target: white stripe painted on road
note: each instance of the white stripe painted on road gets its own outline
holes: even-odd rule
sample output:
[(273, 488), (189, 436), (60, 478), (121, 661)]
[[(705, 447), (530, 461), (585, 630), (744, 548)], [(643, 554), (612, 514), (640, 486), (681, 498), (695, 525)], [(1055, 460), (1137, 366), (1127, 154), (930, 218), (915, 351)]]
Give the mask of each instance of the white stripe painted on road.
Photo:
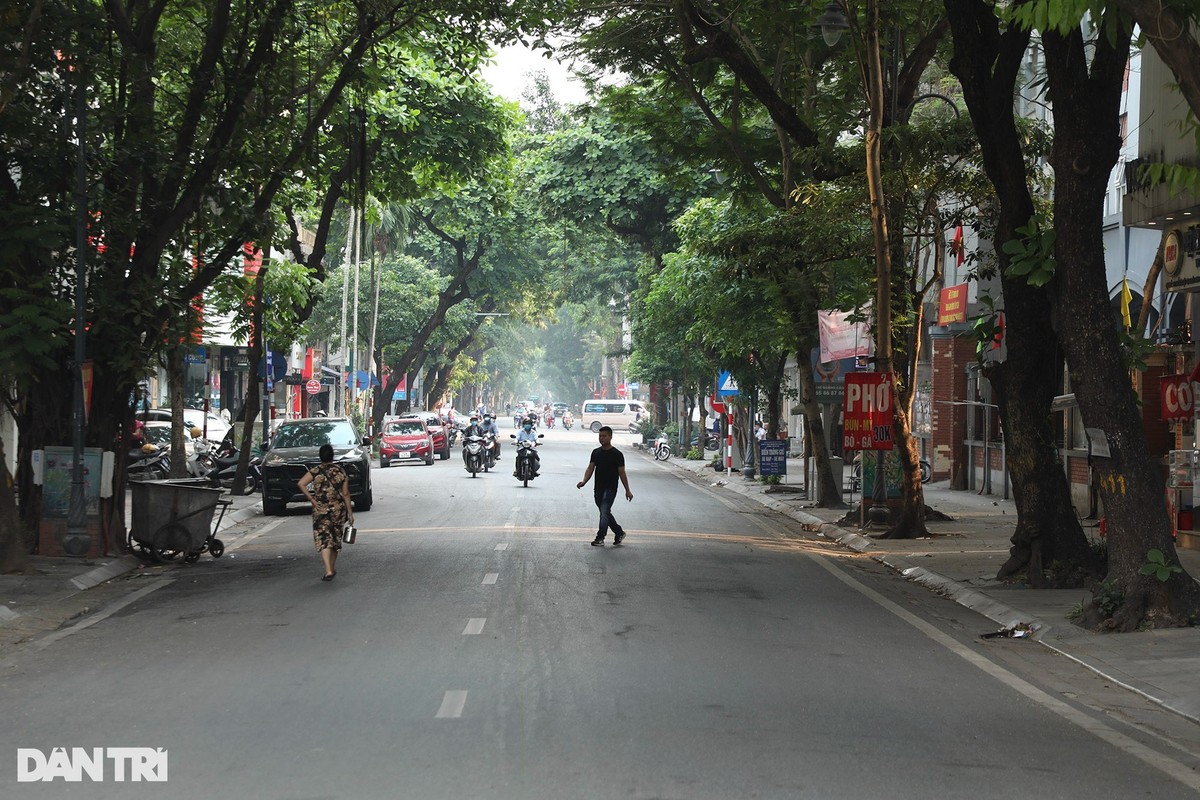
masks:
[(511, 510), (508, 518), (503, 527), (506, 529), (510, 529), (515, 527), (521, 515), (521, 508), (515, 505)]
[(495, 546), (494, 550), (498, 551), (502, 551), (507, 550), (508, 546), (508, 542), (503, 542), (505, 543), (500, 543)]
[(1196, 791), (1200, 791), (1200, 776), (1187, 765), (1155, 751), (1042, 690), (962, 644), (924, 620), (848, 575), (826, 558), (808, 556), (840, 581), (909, 624), (928, 637), (1000, 682), (1103, 741), (1129, 754)]
[(465, 628), (462, 633), (462, 635), (477, 635), (481, 633), (487, 618), (470, 618)]
[(497, 583), (499, 573), (486, 573), (482, 582), (482, 585), (491, 585)]
[(69, 627), (54, 632), (33, 643), (34, 648), (41, 650), (60, 640), (89, 627), (108, 618), (122, 609), (154, 591), (175, 582), (173, 578), (160, 578), (154, 580), (149, 584), (107, 607), (103, 610)]
[(441, 705), (437, 711), (436, 718), (460, 718), (463, 712), (468, 692), (465, 690), (449, 690), (445, 692)]
[(225, 545), (225, 553), (235, 550), (272, 530), (284, 522), (284, 519), (277, 519), (265, 524), (257, 530)]

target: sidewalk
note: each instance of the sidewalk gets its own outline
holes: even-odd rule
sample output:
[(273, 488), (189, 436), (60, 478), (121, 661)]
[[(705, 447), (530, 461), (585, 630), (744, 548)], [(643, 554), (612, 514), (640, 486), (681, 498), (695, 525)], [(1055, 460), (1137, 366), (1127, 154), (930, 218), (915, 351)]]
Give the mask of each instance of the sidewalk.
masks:
[[(116, 577), (137, 572), (149, 579), (159, 578), (171, 568), (151, 564), (130, 554), (92, 559), (61, 557), (30, 556), (31, 565), (37, 572), (32, 575), (0, 575), (0, 655), (18, 644), (39, 639), (66, 626), (68, 622), (84, 617), (142, 590), (147, 582), (107, 582)], [(236, 497), (225, 494), (231, 502), (217, 530), (219, 534), (261, 514), (261, 498), (258, 494)], [(132, 517), (127, 493), (126, 520)], [(222, 537), (228, 548), (230, 538)]]
[[(995, 622), (995, 631), (1024, 624), (1031, 628), (1029, 637), (1120, 685), (1200, 724), (1200, 690), (1195, 683), (1200, 672), (1200, 628), (1160, 630), (1125, 634), (1096, 634), (1072, 624), (1066, 616), (1074, 606), (1091, 598), (1087, 590), (1035, 590), (994, 580), (1007, 556), (1017, 517), (1014, 503), (997, 495), (951, 490), (946, 482), (925, 485), (925, 505), (952, 518), (948, 521), (927, 521), (932, 538), (916, 540), (876, 540), (835, 524), (847, 511), (819, 508), (803, 494), (803, 460), (789, 458), (783, 491), (735, 473), (728, 477), (711, 469), (710, 460), (690, 461), (672, 457), (668, 463), (673, 469), (693, 471), (720, 490), (741, 493), (802, 523), (806, 529), (862, 553)], [(1200, 578), (1200, 551), (1178, 550), (1179, 561), (1191, 576)]]

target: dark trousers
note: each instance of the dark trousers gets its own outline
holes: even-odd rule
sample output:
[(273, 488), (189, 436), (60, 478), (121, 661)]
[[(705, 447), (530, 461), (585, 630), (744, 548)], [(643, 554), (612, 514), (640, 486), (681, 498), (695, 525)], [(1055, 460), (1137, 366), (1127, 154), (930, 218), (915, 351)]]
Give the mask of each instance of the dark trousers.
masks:
[(624, 530), (612, 515), (612, 507), (616, 499), (618, 490), (616, 486), (595, 491), (595, 501), (600, 511), (597, 539), (604, 539), (610, 527), (616, 535), (624, 535)]

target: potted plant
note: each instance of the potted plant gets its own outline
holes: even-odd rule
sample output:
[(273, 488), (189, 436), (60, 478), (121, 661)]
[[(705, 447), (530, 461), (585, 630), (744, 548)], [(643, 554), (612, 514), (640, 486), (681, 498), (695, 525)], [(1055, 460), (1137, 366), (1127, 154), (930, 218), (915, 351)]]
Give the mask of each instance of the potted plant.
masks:
[(648, 415), (642, 417), (635, 425), (635, 430), (641, 434), (643, 444), (649, 444), (653, 442), (656, 434), (655, 427), (652, 419)]

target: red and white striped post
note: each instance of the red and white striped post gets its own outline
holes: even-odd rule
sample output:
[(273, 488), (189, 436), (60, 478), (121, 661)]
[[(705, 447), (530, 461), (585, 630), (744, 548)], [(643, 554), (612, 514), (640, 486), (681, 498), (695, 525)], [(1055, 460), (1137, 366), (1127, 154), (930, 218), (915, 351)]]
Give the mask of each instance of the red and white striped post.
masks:
[(733, 449), (733, 423), (734, 417), (731, 409), (728, 413), (728, 429), (726, 447), (726, 472), (730, 474), (732, 469)]

